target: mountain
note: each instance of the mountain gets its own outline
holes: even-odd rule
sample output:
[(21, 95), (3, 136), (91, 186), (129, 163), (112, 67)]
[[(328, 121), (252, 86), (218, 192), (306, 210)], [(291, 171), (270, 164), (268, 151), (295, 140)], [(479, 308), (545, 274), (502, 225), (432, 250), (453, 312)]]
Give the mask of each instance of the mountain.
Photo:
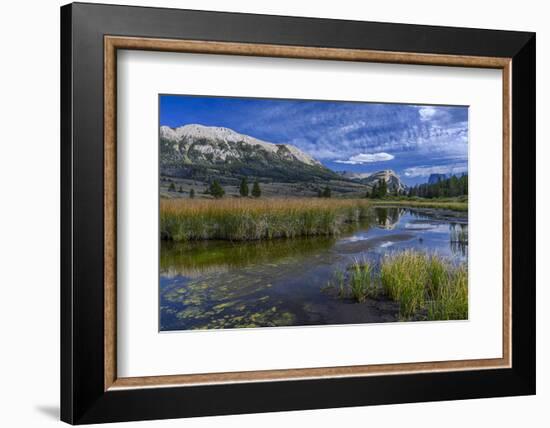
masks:
[(222, 127), (209, 127), (195, 124), (175, 128), (160, 126), (160, 168), (163, 175), (202, 180), (213, 178), (223, 181), (233, 181), (244, 176), (268, 179), (285, 182), (311, 181), (337, 179), (338, 175), (325, 167), (317, 160), (290, 144), (274, 144)]
[(386, 182), (388, 190), (392, 190), (396, 189), (400, 191), (404, 191), (407, 187), (404, 183), (402, 183), (398, 175), (392, 170), (383, 170), (370, 174), (367, 178), (359, 180), (362, 183), (368, 185), (373, 186), (379, 182), (380, 180), (384, 180)]
[(448, 174), (437, 173), (433, 173), (429, 175), (428, 184), (434, 184), (442, 180), (444, 180), (447, 178), (449, 178)]
[(402, 183), (398, 175), (392, 170), (383, 170), (378, 172), (370, 173), (358, 173), (346, 171), (342, 171), (338, 172), (339, 175), (346, 178), (372, 187), (376, 184), (381, 180), (384, 180), (386, 182), (388, 190), (398, 189), (400, 191), (406, 190), (407, 186), (403, 183)]
[(337, 174), (344, 178), (357, 181), (364, 179), (370, 176), (372, 174), (370, 173), (358, 173), (350, 171), (337, 171)]

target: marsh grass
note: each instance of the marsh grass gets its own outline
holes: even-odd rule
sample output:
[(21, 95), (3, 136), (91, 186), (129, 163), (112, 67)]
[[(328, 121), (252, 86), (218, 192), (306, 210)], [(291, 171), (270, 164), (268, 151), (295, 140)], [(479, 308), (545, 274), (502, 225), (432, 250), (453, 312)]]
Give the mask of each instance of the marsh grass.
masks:
[(400, 304), (399, 319), (405, 321), (413, 319), (444, 320), (455, 320), (468, 319), (468, 275), (466, 265), (456, 266), (436, 255), (431, 255), (410, 250), (387, 255), (382, 259), (378, 270), (367, 260), (355, 260), (346, 271), (338, 270), (334, 273), (333, 280), (329, 281), (326, 287), (336, 287), (339, 298), (351, 298), (357, 302), (362, 303), (371, 298), (377, 298), (384, 295)]
[(237, 198), (220, 200), (199, 200), (181, 199), (161, 200), (160, 209), (160, 220), (161, 238), (166, 240), (181, 241), (206, 240), (212, 239), (238, 241), (271, 239), (278, 238), (293, 238), (301, 236), (332, 236), (340, 234), (346, 225), (368, 216), (369, 202), (365, 200), (297, 199), (259, 199)]
[(448, 273), (447, 281), (443, 282), (442, 286), (438, 289), (438, 293), (432, 297), (427, 306), (428, 312), (428, 319), (435, 320), (444, 320), (467, 319), (468, 315), (468, 280), (467, 269), (464, 267), (459, 267)]
[(400, 303), (400, 316), (406, 318), (410, 317), (421, 308), (424, 303), (425, 289), (428, 282), (428, 261), (423, 254), (411, 251), (407, 251), (390, 257), (385, 257), (381, 263), (380, 276), (382, 286), (390, 298)]
[(376, 285), (374, 281), (372, 265), (366, 260), (362, 261), (356, 260), (351, 267), (350, 280), (350, 289), (352, 298), (360, 303), (364, 302), (367, 298), (376, 296)]
[(427, 208), (444, 209), (456, 211), (468, 211), (468, 202), (458, 198), (449, 199), (447, 198), (443, 199), (429, 200), (418, 198), (391, 198), (378, 200), (373, 200), (373, 205), (378, 206), (390, 206), (397, 207), (401, 206), (421, 208)]
[(373, 265), (369, 261), (356, 259), (354, 263), (345, 270), (337, 269), (334, 272), (332, 277), (323, 288), (323, 290), (332, 288), (336, 290), (338, 297), (342, 299), (346, 299), (350, 298), (360, 303), (364, 302), (369, 298), (375, 298), (380, 292), (374, 273)]
[(342, 298), (345, 297), (346, 293), (345, 276), (344, 272), (340, 270), (337, 270), (334, 274), (334, 279), (338, 292), (338, 296)]
[(380, 276), (382, 287), (390, 298), (400, 303), (400, 318), (409, 319), (421, 311), (426, 310), (428, 320), (468, 319), (468, 294), (467, 271), (466, 266), (455, 266), (440, 257), (409, 250), (387, 256), (381, 261)]

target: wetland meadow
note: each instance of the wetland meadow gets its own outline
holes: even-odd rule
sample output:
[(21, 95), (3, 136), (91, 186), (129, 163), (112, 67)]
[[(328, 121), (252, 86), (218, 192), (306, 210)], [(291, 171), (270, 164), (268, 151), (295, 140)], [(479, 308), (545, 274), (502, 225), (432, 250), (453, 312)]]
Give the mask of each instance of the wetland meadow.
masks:
[[(195, 201), (167, 200), (161, 204), (161, 225), (162, 247), (160, 265), (161, 330), (172, 330), (334, 324), (348, 324), (396, 321), (466, 319), (468, 311), (467, 260), (467, 212), (441, 209), (383, 205), (364, 200), (324, 201), (297, 200), (283, 201), (229, 200), (219, 206), (217, 201)], [(230, 210), (224, 217), (223, 209)]]

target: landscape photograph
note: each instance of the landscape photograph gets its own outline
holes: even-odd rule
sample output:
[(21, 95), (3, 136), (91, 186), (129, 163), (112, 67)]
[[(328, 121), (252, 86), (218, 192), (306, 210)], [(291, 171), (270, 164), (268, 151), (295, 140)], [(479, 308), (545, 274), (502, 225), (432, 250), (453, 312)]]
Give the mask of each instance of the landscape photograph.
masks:
[(159, 240), (160, 244), (159, 331), (311, 326), (400, 322), (459, 321), (468, 319), (468, 107), (434, 105), (287, 99), (272, 99), (159, 94)]

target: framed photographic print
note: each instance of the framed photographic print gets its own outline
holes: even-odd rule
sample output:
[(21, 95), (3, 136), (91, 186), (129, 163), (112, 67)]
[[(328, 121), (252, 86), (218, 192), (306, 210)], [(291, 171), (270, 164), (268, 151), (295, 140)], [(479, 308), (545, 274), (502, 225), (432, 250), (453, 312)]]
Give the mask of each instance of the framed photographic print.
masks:
[(75, 3), (61, 8), (62, 99), (62, 233), (61, 354), (62, 420), (74, 424), (535, 394), (535, 35), (531, 33)]

